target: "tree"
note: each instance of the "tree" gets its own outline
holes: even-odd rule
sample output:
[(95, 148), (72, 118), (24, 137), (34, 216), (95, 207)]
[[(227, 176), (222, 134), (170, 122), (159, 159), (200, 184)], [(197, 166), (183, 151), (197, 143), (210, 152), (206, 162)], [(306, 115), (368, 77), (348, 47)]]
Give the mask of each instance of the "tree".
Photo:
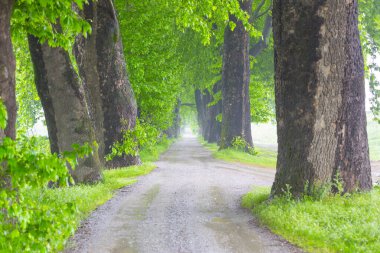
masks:
[(359, 37), (357, 0), (302, 1), (301, 2), (274, 0), (273, 17), (275, 60), (276, 109), (278, 129), (278, 156), (276, 177), (272, 189), (272, 195), (279, 195), (290, 186), (292, 194), (299, 197), (305, 190), (309, 193), (316, 189), (330, 184), (338, 175), (343, 183), (345, 192), (351, 192), (357, 189), (370, 190), (372, 186), (366, 127), (364, 76), (363, 60)]
[[(59, 154), (73, 149), (72, 145), (77, 144), (84, 145), (86, 142), (92, 144), (96, 140), (93, 126), (89, 117), (88, 108), (85, 100), (83, 88), (79, 78), (73, 68), (68, 54), (63, 48), (57, 47), (51, 47), (46, 43), (41, 44), (36, 37), (30, 35), (28, 38), (32, 60), (34, 65), (35, 81), (38, 93), (43, 106), (48, 130), (51, 148), (51, 152)], [(91, 155), (79, 161), (77, 168), (71, 173), (76, 183), (92, 183), (101, 180), (101, 166), (98, 155), (97, 147), (93, 146), (94, 149)]]
[(209, 106), (209, 131), (205, 137), (207, 137), (205, 139), (210, 143), (218, 143), (220, 140), (221, 128), (221, 124), (220, 117), (222, 114), (222, 105), (221, 90), (221, 86), (220, 82), (218, 82), (213, 86), (212, 91), (213, 95), (213, 99), (208, 106)]
[[(97, 140), (101, 143), (100, 152), (102, 158), (112, 152), (112, 145), (116, 142), (121, 141), (123, 137), (123, 131), (133, 129), (136, 123), (137, 107), (133, 92), (127, 75), (122, 43), (119, 29), (119, 25), (115, 9), (113, 5), (113, 1), (107, 0), (99, 0), (97, 1), (90, 1), (84, 6), (83, 17), (92, 25), (92, 34), (86, 38), (83, 36), (78, 37), (75, 48), (75, 54), (78, 64), (80, 73), (85, 85), (91, 110), (91, 114), (96, 126)], [(115, 157), (111, 160), (106, 162), (106, 166), (111, 168), (118, 167), (123, 167), (140, 163), (140, 157), (124, 155)]]
[(0, 95), (6, 107), (8, 116), (7, 121), (7, 125), (5, 129), (0, 131), (0, 138), (6, 136), (10, 137), (14, 139), (16, 136), (16, 130), (15, 126), (16, 122), (16, 115), (17, 111), (15, 93), (15, 61), (11, 39), (10, 28), (10, 24), (13, 8), (15, 1), (13, 0), (0, 0), (0, 69)]
[[(242, 137), (246, 142), (248, 146), (253, 146), (251, 133), (250, 104), (249, 94), (250, 72), (250, 63), (249, 54), (250, 36), (242, 21), (230, 13), (230, 21), (237, 25), (234, 27), (226, 27), (224, 37), (223, 59), (222, 80), (222, 123), (220, 148), (223, 149), (232, 145), (232, 142), (235, 137)], [(252, 4), (251, 0), (240, 1), (241, 9), (251, 15)]]

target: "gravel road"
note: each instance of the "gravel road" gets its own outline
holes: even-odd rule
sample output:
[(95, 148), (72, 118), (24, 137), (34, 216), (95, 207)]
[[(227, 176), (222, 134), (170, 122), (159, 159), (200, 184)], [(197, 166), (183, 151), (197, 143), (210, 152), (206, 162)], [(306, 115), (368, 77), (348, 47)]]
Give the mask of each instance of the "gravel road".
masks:
[(213, 159), (210, 152), (201, 146), (195, 138), (185, 138), (175, 143), (161, 158), (157, 163), (158, 168), (150, 174), (140, 179), (139, 183), (121, 190), (114, 198), (98, 209), (83, 224), (69, 243), (66, 252), (92, 252), (133, 253), (137, 252), (162, 253), (185, 253), (192, 252), (197, 253), (208, 252), (212, 253), (237, 252), (302, 252), (258, 225), (248, 210), (240, 208), (240, 197), (250, 190), (252, 185), (265, 186), (270, 186), (274, 177), (274, 170), (248, 167), (241, 165), (231, 164)]

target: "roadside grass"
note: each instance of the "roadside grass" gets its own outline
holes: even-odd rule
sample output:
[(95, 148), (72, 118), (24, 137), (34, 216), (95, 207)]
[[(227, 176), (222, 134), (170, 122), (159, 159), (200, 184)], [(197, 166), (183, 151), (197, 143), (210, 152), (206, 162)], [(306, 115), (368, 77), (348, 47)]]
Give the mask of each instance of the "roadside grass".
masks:
[(217, 144), (211, 142), (211, 144), (201, 140), (202, 145), (211, 151), (214, 158), (226, 161), (231, 162), (249, 165), (262, 167), (267, 168), (276, 168), (277, 153), (275, 151), (268, 149), (257, 147), (256, 146), (254, 151), (258, 153), (254, 155), (248, 154), (248, 153), (231, 148), (222, 150), (218, 150)]
[[(142, 151), (142, 157), (143, 164), (142, 165), (103, 171), (103, 181), (93, 185), (77, 185), (70, 187), (35, 189), (31, 189), (26, 195), (24, 201), (37, 201), (39, 206), (43, 206), (45, 210), (49, 210), (49, 219), (44, 218), (44, 224), (40, 224), (43, 221), (35, 220), (35, 228), (37, 230), (43, 226), (45, 231), (49, 231), (49, 234), (41, 234), (39, 240), (46, 248), (34, 250), (33, 245), (29, 245), (26, 241), (24, 247), (25, 251), (48, 252), (57, 252), (63, 249), (69, 237), (74, 234), (81, 221), (88, 217), (90, 213), (113, 197), (117, 190), (126, 186), (131, 185), (137, 182), (137, 177), (150, 173), (157, 166), (150, 162), (157, 160), (160, 154), (167, 150), (174, 140), (166, 140), (151, 148), (150, 152)], [(65, 246), (70, 248), (70, 245)]]
[(328, 196), (318, 201), (307, 198), (298, 201), (290, 199), (284, 197), (268, 200), (270, 188), (256, 188), (242, 198), (242, 206), (251, 210), (261, 223), (266, 226), (273, 232), (282, 236), (283, 238), (309, 252), (379, 252), (380, 246), (380, 187), (376, 186), (373, 191), (366, 193), (358, 193), (343, 196), (337, 195)]
[(77, 222), (86, 217), (95, 209), (113, 197), (115, 191), (119, 189), (137, 182), (136, 177), (148, 174), (157, 166), (151, 163), (147, 163), (137, 166), (133, 166), (110, 170), (105, 170), (103, 173), (104, 178), (102, 182), (94, 185), (78, 185), (70, 187), (51, 189), (46, 189), (36, 194), (42, 194), (41, 202), (53, 202), (59, 206), (68, 203), (75, 203), (78, 211), (76, 218)]

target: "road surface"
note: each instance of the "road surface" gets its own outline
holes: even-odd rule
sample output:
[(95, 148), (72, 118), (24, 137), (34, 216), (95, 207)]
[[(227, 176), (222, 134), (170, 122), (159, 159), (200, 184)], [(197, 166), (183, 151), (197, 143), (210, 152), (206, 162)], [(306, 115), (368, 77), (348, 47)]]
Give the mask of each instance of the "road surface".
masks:
[(270, 186), (274, 178), (275, 170), (248, 167), (241, 165), (232, 164), (213, 159), (210, 152), (200, 145), (195, 138), (186, 138), (176, 142), (156, 163), (159, 167), (134, 185), (123, 189), (111, 200), (94, 212), (88, 220), (84, 222), (74, 237), (69, 243), (69, 247), (65, 252), (118, 253), (197, 253), (208, 252), (212, 253), (237, 252), (277, 252), (281, 253), (301, 251), (258, 225), (249, 211), (240, 208), (240, 197), (251, 189), (252, 185), (263, 186)]

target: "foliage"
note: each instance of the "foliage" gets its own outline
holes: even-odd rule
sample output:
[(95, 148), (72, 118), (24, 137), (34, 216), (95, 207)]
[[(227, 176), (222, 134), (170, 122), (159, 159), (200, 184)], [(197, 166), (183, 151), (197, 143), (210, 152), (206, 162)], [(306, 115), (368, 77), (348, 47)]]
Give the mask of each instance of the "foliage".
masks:
[[(250, 18), (248, 14), (240, 8), (240, 4), (238, 0), (212, 0), (198, 1), (176, 0), (176, 12), (177, 16), (176, 23), (181, 29), (191, 28), (202, 36), (202, 42), (205, 44), (210, 44), (211, 38), (215, 38), (220, 41), (222, 41), (224, 28), (228, 25), (232, 31), (235, 27), (237, 25), (229, 20), (229, 15), (233, 15), (243, 22), (246, 28), (251, 34), (251, 36), (256, 37), (260, 36), (260, 34), (250, 22)], [(215, 27), (220, 27), (223, 29), (215, 29)]]
[(137, 120), (135, 128), (123, 131), (123, 140), (120, 142), (114, 142), (111, 153), (107, 155), (106, 159), (110, 160), (117, 156), (130, 155), (135, 156), (139, 155), (139, 150), (142, 149), (148, 150), (152, 150), (157, 143), (161, 137), (159, 131), (151, 125)]
[(274, 86), (274, 51), (272, 43), (269, 48), (265, 50), (256, 58), (251, 58), (251, 80), (249, 90), (250, 94), (251, 114), (251, 121), (256, 123), (267, 122), (273, 120), (275, 116), (275, 109)]
[(255, 155), (256, 153), (253, 146), (252, 148), (243, 138), (239, 136), (235, 136), (232, 141), (232, 148), (238, 151), (242, 152), (246, 152), (251, 155)]
[(379, 123), (380, 119), (380, 85), (379, 81), (380, 75), (380, 69), (377, 62), (375, 62), (379, 60), (380, 44), (380, 6), (377, 0), (359, 0), (359, 9), (360, 13), (359, 20), (359, 27), (361, 34), (361, 41), (366, 63), (366, 68), (368, 76), (369, 82), (370, 90), (373, 95), (371, 99), (371, 110), (375, 116), (375, 118)]
[(39, 119), (43, 118), (43, 112), (41, 104), (36, 88), (34, 80), (34, 73), (27, 42), (24, 40), (14, 40), (14, 44), (16, 63), (16, 99), (18, 107), (17, 123), (16, 127), (19, 134), (20, 133), (25, 132), (30, 129), (36, 124)]
[(150, 124), (160, 131), (168, 129), (173, 123), (173, 113), (182, 89), (181, 84), (181, 78), (182, 65), (180, 61), (181, 57), (177, 50), (179, 43), (180, 35), (175, 26), (174, 20), (175, 16), (172, 7), (168, 1), (158, 0), (147, 1), (133, 0), (117, 0), (115, 3), (119, 16), (121, 35), (124, 46), (124, 53), (127, 60), (127, 67), (131, 84), (135, 94), (138, 106), (139, 114), (139, 118), (146, 123)]
[(74, 5), (79, 9), (83, 9), (83, 5), (88, 1), (86, 0), (19, 0), (16, 1), (12, 17), (12, 30), (15, 32), (13, 37), (20, 41), (25, 40), (25, 34), (31, 34), (39, 38), (42, 43), (46, 41), (52, 46), (56, 47), (58, 46), (66, 49), (70, 48), (76, 35), (82, 33), (85, 37), (91, 30), (91, 25), (82, 19), (72, 6)]
[(371, 99), (371, 110), (374, 116), (374, 118), (379, 124), (380, 122), (380, 80), (379, 82), (380, 74), (380, 68), (375, 62), (376, 57), (374, 57), (373, 63), (369, 65), (369, 84), (370, 90), (373, 95)]
[(270, 188), (256, 188), (251, 192), (244, 196), (242, 200), (242, 205), (247, 208), (252, 209), (253, 214), (259, 218), (260, 222), (266, 226), (275, 233), (279, 234), (287, 240), (299, 246), (309, 252), (378, 252), (380, 245), (379, 236), (380, 238), (380, 221), (378, 218), (380, 214), (380, 187), (375, 187), (374, 191), (367, 193), (357, 193), (350, 195), (340, 196), (339, 194), (326, 196), (326, 197), (318, 201), (309, 198), (305, 198), (301, 200), (290, 200), (284, 197), (268, 200)]

